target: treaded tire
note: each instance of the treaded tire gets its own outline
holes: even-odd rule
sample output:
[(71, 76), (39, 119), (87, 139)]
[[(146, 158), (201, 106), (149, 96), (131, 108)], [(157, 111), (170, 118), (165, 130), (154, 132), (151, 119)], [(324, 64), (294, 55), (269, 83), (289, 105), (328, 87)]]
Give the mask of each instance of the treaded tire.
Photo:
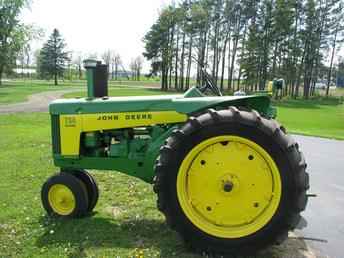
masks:
[(71, 172), (73, 175), (83, 182), (86, 188), (88, 195), (88, 206), (87, 210), (88, 212), (92, 212), (96, 205), (98, 201), (99, 197), (99, 190), (97, 182), (91, 174), (85, 170), (76, 170)]
[[(85, 216), (87, 214), (88, 202), (88, 197), (87, 193), (86, 188), (83, 182), (76, 177), (72, 175), (67, 173), (62, 172), (51, 177), (43, 184), (41, 192), (41, 196), (43, 207), (47, 211), (48, 215), (55, 215), (60, 217), (71, 218), (76, 218)], [(49, 191), (51, 187), (58, 184), (60, 184), (68, 187), (71, 192), (72, 192), (75, 199), (75, 206), (73, 210), (70, 214), (66, 215), (62, 215), (57, 213), (52, 207), (49, 201), (48, 194), (49, 196)]]
[[(309, 177), (306, 171), (306, 164), (303, 155), (299, 150), (298, 144), (287, 134), (285, 129), (273, 120), (262, 117), (258, 112), (239, 111), (236, 107), (231, 107), (227, 110), (216, 111), (211, 109), (207, 112), (197, 117), (190, 117), (187, 123), (179, 129), (175, 130), (162, 147), (155, 166), (155, 175), (154, 190), (158, 194), (157, 207), (165, 215), (167, 224), (181, 235), (187, 245), (197, 252), (213, 255), (224, 255), (233, 254), (250, 255), (261, 249), (273, 244), (278, 244), (287, 238), (288, 232), (296, 227), (301, 217), (300, 213), (305, 209), (307, 202), (307, 197), (306, 193), (309, 188)], [(264, 148), (274, 160), (279, 170), (282, 186), (282, 193), (278, 208), (271, 219), (264, 227), (252, 234), (241, 238), (221, 238), (210, 235), (196, 227), (187, 217), (179, 204), (176, 184), (179, 168), (183, 160), (191, 149), (203, 141), (221, 135), (228, 135), (239, 136), (250, 140)]]

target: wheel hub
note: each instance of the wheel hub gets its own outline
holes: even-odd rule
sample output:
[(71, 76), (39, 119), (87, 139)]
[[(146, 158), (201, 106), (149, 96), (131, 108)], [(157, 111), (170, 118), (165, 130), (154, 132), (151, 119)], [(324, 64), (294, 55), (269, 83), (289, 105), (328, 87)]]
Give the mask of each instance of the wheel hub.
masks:
[(234, 186), (232, 182), (230, 181), (228, 181), (224, 183), (223, 190), (228, 193), (232, 191)]
[[(194, 224), (210, 234), (221, 237), (233, 237), (250, 235), (260, 229), (270, 220), (277, 209), (281, 194), (281, 185), (279, 173), (276, 165), (268, 153), (255, 143), (244, 138), (233, 136), (222, 136), (213, 138), (203, 142), (190, 151), (180, 167), (177, 180), (178, 199), (187, 216)], [(228, 142), (225, 146), (222, 142)]]
[(51, 187), (48, 193), (48, 198), (50, 205), (54, 211), (55, 212), (60, 215), (68, 215), (72, 213), (75, 207), (75, 198), (73, 193), (67, 186), (60, 184), (56, 184)]

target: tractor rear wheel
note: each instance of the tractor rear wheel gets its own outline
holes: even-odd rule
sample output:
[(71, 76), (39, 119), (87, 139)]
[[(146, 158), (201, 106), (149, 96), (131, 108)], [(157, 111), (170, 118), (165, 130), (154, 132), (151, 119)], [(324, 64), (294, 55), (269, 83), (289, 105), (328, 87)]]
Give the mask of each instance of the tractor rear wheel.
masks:
[(87, 192), (88, 196), (88, 206), (87, 210), (88, 212), (92, 212), (98, 201), (99, 195), (99, 189), (96, 181), (92, 175), (85, 170), (76, 170), (71, 172), (73, 175), (83, 182), (86, 187)]
[(227, 110), (218, 111), (212, 110), (196, 118), (192, 118), (181, 128), (175, 131), (162, 147), (155, 168), (156, 175), (154, 189), (158, 196), (158, 207), (165, 216), (168, 224), (180, 234), (188, 245), (198, 251), (210, 254), (250, 254), (269, 245), (280, 242), (286, 238), (289, 230), (294, 229), (300, 220), (300, 214), (305, 208), (307, 201), (306, 191), (309, 187), (309, 175), (305, 172), (306, 164), (302, 154), (299, 150), (298, 145), (277, 122), (260, 116), (257, 112), (240, 111), (233, 106)]
[(85, 216), (87, 214), (88, 202), (88, 196), (87, 192), (86, 187), (83, 182), (76, 177), (72, 175), (67, 173), (62, 172), (49, 178), (44, 184), (41, 191), (41, 197), (43, 206), (49, 215), (56, 215), (60, 217), (72, 218)]

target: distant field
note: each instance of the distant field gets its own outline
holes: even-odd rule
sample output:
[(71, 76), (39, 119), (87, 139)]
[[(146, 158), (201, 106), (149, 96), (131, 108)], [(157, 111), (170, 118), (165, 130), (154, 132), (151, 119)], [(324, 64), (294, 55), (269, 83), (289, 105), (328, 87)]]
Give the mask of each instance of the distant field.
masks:
[(344, 88), (337, 88), (335, 92), (331, 94), (333, 94), (333, 96), (343, 96), (344, 98)]
[[(109, 96), (115, 96), (119, 97), (124, 96), (137, 96), (156, 95), (161, 95), (166, 94), (166, 92), (163, 92), (158, 89), (150, 89), (130, 88), (119, 88), (113, 89), (115, 88), (110, 88), (109, 91)], [(86, 91), (82, 91), (78, 92), (67, 93), (62, 97), (69, 98), (86, 97), (87, 95)], [(168, 93), (169, 94), (174, 94), (172, 93)]]
[[(24, 102), (30, 95), (41, 92), (48, 91), (54, 91), (74, 89), (80, 88), (80, 92), (81, 91), (86, 88), (86, 81), (61, 81), (58, 86), (54, 86), (52, 81), (32, 80), (34, 81), (28, 80), (24, 81), (5, 81), (1, 87), (0, 85), (0, 104), (4, 104), (20, 102)], [(134, 81), (110, 81), (109, 84), (110, 89), (113, 88), (119, 88), (123, 87), (127, 88), (154, 87), (159, 87), (159, 82), (153, 81), (144, 81), (140, 82)]]
[(339, 139), (344, 139), (344, 105), (335, 100), (310, 100), (306, 101), (302, 100), (290, 100), (279, 103), (274, 103), (274, 105), (278, 107), (278, 120), (291, 132), (300, 134), (318, 136)]

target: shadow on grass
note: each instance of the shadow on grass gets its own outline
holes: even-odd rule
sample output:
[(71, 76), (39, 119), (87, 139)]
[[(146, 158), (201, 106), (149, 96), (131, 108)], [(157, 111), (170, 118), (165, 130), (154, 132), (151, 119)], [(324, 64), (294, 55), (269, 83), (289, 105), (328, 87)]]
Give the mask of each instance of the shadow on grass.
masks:
[[(85, 257), (85, 250), (90, 247), (105, 248), (114, 248), (113, 252), (116, 253), (116, 248), (134, 250), (138, 248), (142, 249), (151, 248), (155, 250), (160, 250), (160, 257), (202, 257), (191, 253), (185, 246), (177, 234), (173, 231), (169, 230), (165, 223), (159, 220), (149, 220), (145, 219), (117, 221), (109, 218), (90, 217), (78, 220), (50, 220), (45, 232), (39, 237), (36, 243), (38, 247), (46, 247), (58, 245), (65, 245), (74, 247), (73, 257)], [(295, 257), (304, 258), (309, 257), (306, 252), (307, 247), (304, 241), (296, 238), (288, 240), (280, 246), (275, 246), (261, 252), (255, 256), (249, 256), (259, 258)]]

